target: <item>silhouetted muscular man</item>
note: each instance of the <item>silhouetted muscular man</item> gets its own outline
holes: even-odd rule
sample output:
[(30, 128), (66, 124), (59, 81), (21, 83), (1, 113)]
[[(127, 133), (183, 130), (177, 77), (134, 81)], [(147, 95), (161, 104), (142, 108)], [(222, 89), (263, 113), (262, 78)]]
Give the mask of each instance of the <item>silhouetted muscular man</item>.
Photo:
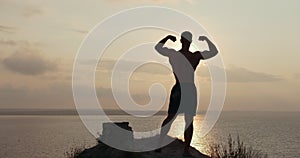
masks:
[[(184, 115), (186, 126), (184, 134), (185, 146), (183, 156), (192, 156), (189, 150), (190, 145), (193, 133), (193, 118), (196, 114), (197, 104), (197, 93), (196, 88), (194, 82), (194, 73), (201, 60), (208, 59), (215, 56), (218, 52), (217, 48), (206, 36), (201, 36), (197, 39), (200, 41), (206, 41), (208, 45), (209, 49), (208, 51), (201, 51), (192, 52), (191, 53), (189, 49), (192, 41), (192, 33), (186, 31), (181, 34), (180, 42), (182, 43), (182, 47), (179, 51), (165, 47), (164, 48), (164, 44), (169, 40), (176, 42), (176, 36), (169, 35), (162, 39), (155, 47), (156, 51), (157, 51), (162, 55), (168, 57), (171, 65), (176, 82), (171, 91), (169, 104), (168, 115), (163, 122), (162, 125), (160, 137), (160, 143), (162, 143), (163, 139), (167, 134), (170, 129), (172, 123), (177, 115), (178, 114), (183, 113)], [(161, 152), (161, 148), (156, 150), (157, 152)]]

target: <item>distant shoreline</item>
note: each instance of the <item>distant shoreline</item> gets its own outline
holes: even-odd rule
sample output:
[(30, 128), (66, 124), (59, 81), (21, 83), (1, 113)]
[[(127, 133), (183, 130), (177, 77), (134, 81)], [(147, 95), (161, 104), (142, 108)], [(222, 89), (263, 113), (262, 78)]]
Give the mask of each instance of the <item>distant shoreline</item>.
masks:
[[(57, 115), (61, 115), (78, 116), (78, 113), (76, 109), (0, 109), (0, 116), (3, 115), (46, 115), (50, 116), (53, 115), (53, 116)], [(105, 113), (102, 112), (102, 113), (96, 110), (83, 110), (82, 109), (81, 114), (86, 115), (131, 115), (121, 110), (105, 110)], [(223, 114), (223, 112), (227, 113), (234, 112), (243, 113), (247, 112), (247, 113), (251, 112), (260, 113), (300, 113), (300, 111), (222, 111)], [(158, 111), (158, 112), (154, 114), (158, 116), (162, 115), (166, 115), (167, 113), (167, 111)], [(141, 115), (149, 113), (149, 111), (146, 112), (142, 111), (136, 111), (134, 112)], [(201, 115), (207, 113), (204, 111), (200, 111), (202, 112), (197, 112), (197, 115)]]
[[(0, 116), (3, 115), (68, 115), (77, 116), (78, 114), (78, 113), (76, 109), (0, 109)], [(100, 112), (96, 110), (80, 110), (81, 114), (86, 115), (129, 115), (129, 114), (123, 111), (119, 110), (105, 110), (104, 112)], [(156, 115), (164, 115), (168, 113), (165, 111), (160, 111), (155, 114)], [(142, 111), (137, 111), (136, 113), (142, 115), (147, 113)]]

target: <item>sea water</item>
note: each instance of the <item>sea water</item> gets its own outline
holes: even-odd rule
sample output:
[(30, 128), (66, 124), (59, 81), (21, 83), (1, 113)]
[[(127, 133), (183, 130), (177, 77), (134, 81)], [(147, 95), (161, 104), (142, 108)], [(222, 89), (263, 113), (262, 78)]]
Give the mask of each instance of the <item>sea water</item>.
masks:
[[(204, 115), (196, 115), (194, 123), (194, 132), (192, 142), (192, 146), (204, 153), (209, 154), (209, 147), (216, 143), (226, 145), (229, 134), (235, 139), (239, 135), (240, 139), (247, 145), (251, 146), (256, 150), (260, 150), (264, 153), (267, 153), (270, 158), (293, 158), (300, 157), (300, 112), (222, 112), (218, 121), (210, 132), (204, 138), (199, 131)], [(0, 118), (0, 158), (29, 158), (33, 157), (42, 158), (61, 158), (65, 157), (64, 153), (71, 150), (71, 148), (82, 147), (90, 147), (96, 144), (96, 139), (85, 127), (78, 116), (65, 116), (61, 115), (57, 116), (23, 115), (2, 115)], [(138, 132), (155, 130), (159, 128), (165, 116), (157, 116), (149, 118), (140, 118), (123, 115), (113, 115), (108, 117), (113, 121), (129, 121), (133, 130)], [(183, 139), (184, 121), (183, 116), (178, 116), (174, 122), (170, 131), (169, 135)]]

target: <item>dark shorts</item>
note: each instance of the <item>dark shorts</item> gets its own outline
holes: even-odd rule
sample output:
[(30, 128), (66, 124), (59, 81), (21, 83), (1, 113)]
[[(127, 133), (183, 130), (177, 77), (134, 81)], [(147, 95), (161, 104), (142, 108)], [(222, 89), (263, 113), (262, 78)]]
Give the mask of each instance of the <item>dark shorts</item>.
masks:
[(171, 91), (170, 99), (169, 104), (168, 114), (178, 114), (182, 113), (195, 116), (196, 115), (197, 103), (197, 93), (195, 85), (192, 83), (184, 83), (178, 84), (178, 83), (174, 85)]

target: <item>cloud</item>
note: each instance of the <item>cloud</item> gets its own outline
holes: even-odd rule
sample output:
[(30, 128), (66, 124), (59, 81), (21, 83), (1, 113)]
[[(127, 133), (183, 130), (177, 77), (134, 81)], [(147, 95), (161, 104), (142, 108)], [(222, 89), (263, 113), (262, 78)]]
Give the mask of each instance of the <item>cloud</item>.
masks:
[(182, 2), (192, 4), (194, 0), (183, 0), (185, 1), (177, 0), (171, 0), (165, 1), (167, 0), (144, 0), (142, 1), (138, 0), (140, 1), (136, 0), (107, 0), (107, 2), (114, 3), (121, 3), (136, 2), (144, 2), (142, 3), (148, 2), (161, 4), (166, 3), (174, 4), (174, 3), (176, 4)]
[(15, 52), (15, 53), (10, 56), (5, 58), (2, 60), (2, 64), (9, 70), (13, 72), (15, 72), (26, 75), (38, 75), (46, 73), (46, 72), (54, 70), (56, 67), (56, 63), (52, 61), (48, 60), (40, 53), (35, 51), (24, 49), (25, 50)]
[(88, 32), (89, 31), (78, 29), (67, 29), (67, 30), (78, 33), (83, 34), (87, 34)]
[[(114, 60), (102, 60), (98, 65), (97, 70), (102, 71), (100, 70), (107, 71), (112, 71), (114, 67), (117, 62), (122, 63), (123, 67), (118, 67), (120, 68), (116, 71), (125, 72), (130, 71), (131, 65), (138, 65), (139, 63), (138, 61), (128, 60), (118, 60), (120, 61)], [(140, 73), (144, 73), (154, 75), (158, 75), (156, 74), (163, 75), (168, 75), (172, 73), (169, 69), (159, 64), (149, 62), (151, 63), (146, 63), (136, 69), (135, 72)], [(88, 63), (89, 62), (85, 63), (88, 64)]]
[[(279, 76), (262, 72), (258, 72), (250, 70), (245, 68), (233, 66), (226, 68), (227, 81), (229, 82), (236, 83), (259, 82), (269, 82), (280, 81), (284, 79)], [(155, 75), (168, 75), (172, 73), (172, 71), (171, 71), (166, 68), (162, 68), (161, 66), (154, 64), (146, 64), (136, 70), (136, 72), (141, 73)], [(97, 71), (112, 71), (113, 67), (116, 62), (115, 60), (102, 60), (98, 65)], [(198, 75), (202, 78), (210, 79), (210, 74), (207, 67), (205, 66), (201, 66), (200, 71), (199, 69)], [(124, 62), (126, 66), (127, 65), (135, 64), (137, 62), (135, 61), (121, 61)], [(212, 68), (216, 71), (223, 71), (223, 69), (218, 67), (214, 67)], [(119, 71), (129, 71), (125, 68), (127, 67), (122, 67)], [(84, 64), (88, 64), (88, 61), (87, 63)]]
[(293, 73), (293, 77), (296, 79), (299, 79), (300, 81), (300, 73), (296, 73), (294, 75)]
[(23, 11), (22, 15), (28, 18), (30, 18), (36, 16), (42, 15), (44, 12), (41, 8), (36, 6), (29, 5), (25, 7)]
[[(118, 109), (119, 107), (119, 106), (116, 101), (115, 98), (116, 97), (120, 99), (127, 96), (127, 94), (128, 92), (131, 98), (132, 96), (133, 101), (137, 103), (137, 104), (144, 105), (148, 104), (151, 100), (151, 99), (148, 93), (148, 87), (146, 88), (145, 86), (145, 91), (143, 92), (135, 92), (131, 90), (132, 91), (125, 91), (121, 88), (116, 90), (116, 91), (113, 95), (112, 88), (98, 87), (96, 89), (98, 99), (102, 106), (106, 109)], [(155, 98), (163, 100), (163, 97), (161, 96), (156, 95)], [(130, 106), (127, 107), (128, 109)], [(151, 109), (154, 110), (156, 109)], [(167, 95), (169, 95), (168, 93)], [(124, 108), (124, 104), (123, 107)], [(126, 109), (126, 105), (125, 107)], [(166, 110), (165, 108), (164, 110)]]
[(279, 81), (283, 80), (283, 79), (275, 75), (270, 74), (261, 72), (258, 72), (252, 71), (248, 69), (240, 67), (231, 67), (230, 69), (226, 70), (229, 83), (230, 82), (268, 82)]
[(28, 86), (18, 86), (9, 84), (1, 85), (0, 86), (0, 107), (15, 108), (20, 108), (33, 107), (37, 108), (44, 107), (50, 108), (57, 107), (55, 108), (64, 107), (73, 107), (74, 105), (72, 94), (72, 92), (71, 83), (60, 82), (50, 83), (48, 87), (38, 88), (32, 88)]
[(4, 40), (0, 39), (0, 45), (7, 45), (17, 47), (23, 47), (27, 48), (32, 46), (34, 44), (29, 43), (31, 42), (26, 41), (22, 41), (8, 40)]
[[(275, 75), (266, 73), (253, 71), (245, 68), (233, 66), (232, 67), (226, 68), (226, 70), (227, 82), (238, 83), (258, 82), (269, 82), (280, 81), (284, 79), (280, 77)], [(207, 67), (205, 70), (203, 67), (202, 67), (197, 75), (198, 75), (205, 78), (210, 78), (210, 74)], [(223, 71), (222, 68), (217, 67), (213, 67), (218, 71)]]
[(8, 26), (0, 25), (0, 32), (10, 33), (14, 33), (16, 29), (16, 28)]
[(163, 0), (151, 0), (158, 3), (180, 3), (180, 2), (192, 4), (194, 0), (183, 0), (185, 1), (177, 0), (171, 0), (167, 1)]
[[(38, 108), (74, 108), (74, 103), (72, 89), (72, 82), (51, 82), (47, 86), (38, 88), (34, 88), (30, 86), (23, 86), (12, 84), (6, 84), (0, 85), (0, 108), (27, 108), (31, 107)], [(110, 88), (100, 87), (96, 88), (98, 98), (101, 105), (104, 109), (119, 109), (119, 107), (115, 101)], [(147, 104), (150, 100), (148, 94), (137, 94), (135, 93), (131, 95), (135, 101), (140, 104)], [(82, 89), (86, 88), (88, 87), (83, 86)]]

